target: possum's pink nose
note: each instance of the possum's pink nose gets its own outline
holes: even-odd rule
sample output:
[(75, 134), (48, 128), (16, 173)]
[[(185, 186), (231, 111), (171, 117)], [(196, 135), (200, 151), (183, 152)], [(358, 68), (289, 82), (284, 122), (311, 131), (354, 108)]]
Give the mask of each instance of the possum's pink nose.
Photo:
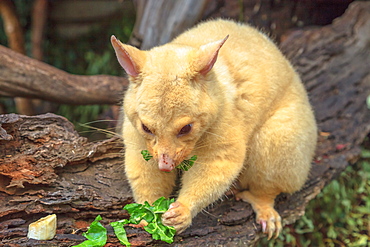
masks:
[(175, 163), (173, 159), (171, 158), (166, 154), (161, 154), (159, 158), (158, 164), (161, 171), (168, 172), (172, 171), (175, 167)]

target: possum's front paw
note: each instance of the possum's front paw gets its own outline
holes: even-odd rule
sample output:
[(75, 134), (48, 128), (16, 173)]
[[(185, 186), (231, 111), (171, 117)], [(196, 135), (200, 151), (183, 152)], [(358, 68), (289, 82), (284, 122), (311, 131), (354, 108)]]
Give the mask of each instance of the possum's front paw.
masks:
[(192, 219), (190, 211), (188, 208), (179, 202), (175, 202), (170, 205), (170, 206), (167, 212), (165, 212), (162, 216), (162, 221), (165, 225), (169, 226), (173, 226), (176, 230), (177, 233), (180, 233), (190, 226)]

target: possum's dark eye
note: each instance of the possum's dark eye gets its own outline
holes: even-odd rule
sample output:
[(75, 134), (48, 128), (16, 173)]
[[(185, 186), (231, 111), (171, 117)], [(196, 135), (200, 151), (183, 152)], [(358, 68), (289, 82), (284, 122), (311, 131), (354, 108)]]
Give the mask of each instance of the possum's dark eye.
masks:
[(142, 128), (144, 131), (145, 132), (149, 134), (153, 134), (151, 131), (146, 125), (142, 124)]
[(186, 125), (179, 131), (178, 136), (182, 136), (188, 134), (192, 129), (192, 124), (188, 124)]

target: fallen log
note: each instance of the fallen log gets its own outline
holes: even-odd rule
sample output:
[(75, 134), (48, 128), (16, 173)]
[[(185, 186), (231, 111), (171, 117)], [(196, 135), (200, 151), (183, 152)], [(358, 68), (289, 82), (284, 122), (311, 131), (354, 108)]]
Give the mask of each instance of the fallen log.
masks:
[[(65, 118), (51, 114), (32, 117), (10, 114), (0, 116), (0, 240), (9, 246), (70, 246), (83, 240), (79, 229), (84, 229), (99, 213), (104, 219), (103, 224), (128, 217), (121, 209), (126, 203), (133, 202), (122, 168), (122, 143), (117, 137), (94, 143), (89, 142), (78, 134)], [(292, 223), (304, 214), (305, 207), (320, 191), (328, 183), (349, 165), (354, 163), (360, 157), (360, 146), (366, 136), (370, 131), (370, 115), (365, 102), (370, 92), (370, 72), (368, 66), (370, 62), (370, 2), (353, 2), (344, 15), (326, 27), (294, 31), (280, 47), (293, 63), (301, 75), (309, 92), (310, 98), (314, 107), (320, 131), (318, 147), (310, 177), (302, 190), (292, 195), (284, 194), (279, 196), (276, 201), (276, 207), (283, 219), (284, 224)], [(254, 215), (249, 204), (225, 198), (196, 217), (191, 227), (175, 238), (176, 246), (226, 245), (233, 246), (252, 246), (261, 236), (259, 227), (254, 224)], [(26, 238), (28, 224), (41, 217), (55, 212), (59, 217), (57, 237), (50, 241), (42, 241), (30, 240)], [(133, 245), (152, 246), (159, 243), (140, 229), (129, 229), (128, 236)], [(108, 243), (112, 246), (118, 246), (118, 240), (114, 238), (110, 229)]]

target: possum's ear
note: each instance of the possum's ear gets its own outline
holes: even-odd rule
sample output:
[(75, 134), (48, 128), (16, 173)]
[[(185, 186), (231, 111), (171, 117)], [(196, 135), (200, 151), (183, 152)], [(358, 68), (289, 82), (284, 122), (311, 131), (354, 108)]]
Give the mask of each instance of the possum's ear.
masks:
[(145, 53), (142, 51), (132, 46), (123, 44), (113, 35), (111, 37), (111, 42), (116, 54), (118, 60), (120, 64), (129, 76), (135, 77), (138, 76), (141, 71), (142, 68), (145, 61)]
[(195, 68), (200, 74), (205, 75), (212, 69), (217, 59), (219, 51), (222, 46), (228, 38), (230, 36), (226, 36), (224, 39), (212, 42), (201, 46), (197, 52), (196, 57), (196, 63)]

